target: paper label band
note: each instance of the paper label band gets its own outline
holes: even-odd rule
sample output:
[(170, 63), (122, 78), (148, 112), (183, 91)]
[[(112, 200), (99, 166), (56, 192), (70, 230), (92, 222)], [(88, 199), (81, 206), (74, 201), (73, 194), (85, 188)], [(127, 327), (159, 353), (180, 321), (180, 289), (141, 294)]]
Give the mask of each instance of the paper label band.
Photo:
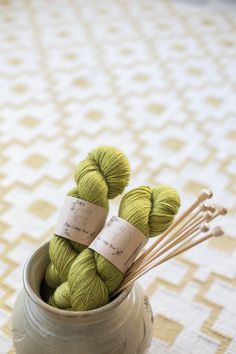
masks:
[(69, 239), (88, 246), (98, 234), (102, 229), (105, 223), (108, 212), (106, 209), (88, 202), (68, 195), (65, 199), (64, 204), (60, 213), (58, 221), (55, 228), (55, 234)]
[(144, 246), (147, 242), (147, 239), (141, 231), (140, 231), (134, 226), (121, 218), (115, 216), (111, 218), (111, 219), (90, 245), (89, 247), (103, 256), (107, 259), (119, 269), (124, 274), (129, 268), (135, 259), (139, 252)]

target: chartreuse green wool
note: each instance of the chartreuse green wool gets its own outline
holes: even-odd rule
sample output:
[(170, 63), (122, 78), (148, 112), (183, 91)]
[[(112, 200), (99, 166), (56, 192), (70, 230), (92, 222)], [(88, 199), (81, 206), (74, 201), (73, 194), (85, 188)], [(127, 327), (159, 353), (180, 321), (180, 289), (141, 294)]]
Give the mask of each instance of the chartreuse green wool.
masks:
[[(68, 281), (59, 286), (49, 300), (49, 304), (61, 308), (77, 311), (89, 310), (97, 308), (106, 304), (109, 302), (109, 296), (118, 288), (124, 277), (124, 274), (105, 258), (91, 249), (88, 248), (79, 254), (71, 267), (68, 276)], [(119, 216), (135, 226), (147, 237), (159, 235), (169, 227), (173, 220), (180, 206), (180, 199), (176, 190), (169, 186), (161, 185), (152, 189), (146, 186), (140, 187), (132, 190), (123, 197), (120, 204), (119, 212)]]
[[(130, 166), (127, 158), (121, 151), (114, 147), (110, 146), (100, 146), (88, 154), (87, 158), (82, 161), (76, 168), (74, 178), (77, 186), (68, 193), (69, 196), (73, 196), (92, 203), (102, 207), (108, 209), (108, 199), (111, 199), (122, 193), (128, 183), (130, 175)], [(52, 288), (56, 288), (67, 279), (70, 267), (80, 252), (86, 248), (86, 246), (59, 236), (54, 235), (50, 242), (49, 250), (50, 262), (46, 270), (45, 279), (46, 283)]]

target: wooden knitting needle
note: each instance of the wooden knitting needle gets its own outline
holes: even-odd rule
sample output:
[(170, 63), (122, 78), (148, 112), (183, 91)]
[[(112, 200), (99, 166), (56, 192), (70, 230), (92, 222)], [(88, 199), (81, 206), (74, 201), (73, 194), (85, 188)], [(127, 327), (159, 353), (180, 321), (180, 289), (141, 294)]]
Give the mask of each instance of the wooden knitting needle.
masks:
[[(214, 215), (213, 213), (207, 212), (193, 224), (188, 225), (188, 229), (185, 228), (183, 229), (184, 233), (180, 234), (181, 233), (174, 234), (157, 248), (153, 250), (145, 257), (145, 261), (140, 264), (131, 267), (126, 276), (129, 280), (130, 275), (135, 274), (145, 266), (151, 263), (155, 259), (172, 248), (180, 242), (186, 239), (185, 243), (197, 236), (193, 234), (190, 239), (188, 237), (193, 233), (197, 231), (200, 224), (200, 221), (205, 219), (205, 221), (209, 222), (215, 218), (219, 215), (225, 215), (227, 212), (227, 208), (225, 207), (213, 205), (211, 206), (202, 205), (200, 209), (204, 210), (208, 210), (215, 211)], [(200, 232), (205, 232), (209, 230), (208, 224), (201, 224)], [(166, 245), (169, 245), (164, 248), (162, 248)]]
[[(203, 232), (204, 233), (209, 231), (210, 229), (208, 224), (206, 223), (204, 223), (204, 225), (203, 223), (197, 232), (192, 234), (189, 238), (185, 238), (181, 243), (180, 247), (182, 247), (190, 242), (194, 239), (200, 234)], [(178, 246), (176, 249), (179, 248)]]
[[(215, 218), (219, 215), (225, 215), (227, 212), (227, 208), (223, 206), (219, 206), (212, 204), (202, 203), (199, 207), (198, 211), (190, 218), (184, 223), (185, 227), (184, 228), (182, 224), (180, 228), (179, 227), (177, 232), (172, 230), (172, 234), (168, 235), (166, 235), (164, 242), (158, 242), (159, 246), (156, 250), (155, 252), (160, 249), (162, 248), (168, 243), (174, 239), (182, 232), (190, 228), (193, 224), (197, 226), (204, 222), (204, 221), (209, 222)], [(127, 275), (133, 271), (134, 269), (136, 270), (139, 265), (139, 262), (134, 262), (134, 263), (130, 269), (127, 273)], [(199, 216), (198, 214), (203, 211), (207, 211), (206, 212)], [(193, 233), (197, 230), (191, 229)], [(146, 254), (148, 251), (150, 249), (147, 249)], [(193, 221), (190, 224), (189, 221)]]
[[(160, 255), (165, 252), (165, 251), (193, 233), (197, 231), (204, 221), (205, 222), (211, 220), (211, 213), (207, 211), (198, 217), (194, 223), (191, 223), (184, 228), (179, 230), (177, 233), (173, 233), (170, 237), (166, 237), (163, 241), (165, 241), (161, 243), (155, 248), (146, 254), (145, 261), (149, 263), (158, 255)], [(138, 263), (138, 264), (134, 262), (130, 269), (126, 274), (128, 276), (138, 269), (143, 266), (143, 263)]]
[(227, 214), (228, 213), (228, 209), (224, 206), (215, 206), (216, 209), (212, 216), (212, 219), (214, 219), (218, 216), (220, 215), (223, 216)]
[(176, 256), (184, 252), (202, 242), (203, 242), (212, 237), (215, 236), (215, 237), (223, 235), (223, 231), (220, 227), (216, 227), (210, 232), (205, 236), (201, 238), (196, 241), (191, 243), (185, 247), (180, 246), (177, 250), (161, 260), (148, 267), (144, 269), (138, 274), (134, 275), (134, 277), (133, 277), (127, 281), (125, 280), (122, 286), (119, 290), (119, 293), (125, 287), (129, 286), (132, 283), (140, 277), (145, 274), (150, 270), (159, 265)]
[(218, 237), (223, 235), (224, 233), (223, 229), (218, 226), (214, 228), (208, 234), (189, 244), (184, 247), (181, 246), (180, 248), (163, 259), (145, 269), (141, 272), (128, 281), (125, 280), (121, 286), (114, 294), (115, 295), (117, 294), (125, 288), (132, 284), (137, 279), (145, 274), (150, 270), (159, 265), (176, 256), (209, 239), (212, 237)]
[[(149, 264), (151, 264), (153, 261), (169, 251), (174, 247), (178, 245), (179, 248), (181, 242), (181, 247), (185, 239), (185, 243), (189, 242), (189, 241), (197, 236), (202, 232), (206, 232), (210, 230), (208, 224), (204, 223), (205, 224), (201, 224), (201, 227), (194, 228), (183, 234), (175, 240), (169, 244), (163, 249), (159, 250), (159, 252), (153, 253), (150, 257), (146, 257), (145, 259), (140, 266), (133, 269), (132, 267), (132, 271), (128, 274), (127, 273), (126, 279), (128, 279), (133, 276), (133, 274), (139, 273), (142, 270)], [(191, 236), (190, 238), (188, 237)]]
[[(156, 259), (156, 255), (161, 255), (167, 250), (175, 245), (179, 242), (186, 238), (194, 232), (197, 231), (197, 227), (201, 224), (202, 226), (201, 221), (204, 221), (209, 222), (214, 219), (218, 216), (221, 215), (225, 215), (227, 212), (227, 208), (223, 206), (211, 205), (207, 205), (203, 203), (200, 207), (201, 210), (207, 210), (216, 211), (212, 214), (210, 211), (205, 212), (202, 216), (197, 218), (196, 221), (194, 219), (194, 223), (186, 226), (185, 228), (181, 229), (181, 231), (189, 231), (181, 234), (181, 236), (182, 237), (178, 237), (180, 233), (174, 234), (162, 244), (147, 255), (146, 260), (147, 258), (147, 263), (150, 263), (155, 257)], [(132, 266), (128, 272), (127, 271), (127, 276), (135, 271), (135, 272), (140, 268), (138, 264), (137, 266)], [(167, 244), (171, 246), (169, 247), (164, 249), (161, 253), (159, 251)], [(205, 225), (205, 232), (208, 231)], [(171, 243), (173, 239), (177, 240), (175, 241)], [(141, 264), (141, 267), (143, 267), (143, 264)]]
[(210, 199), (213, 195), (212, 191), (204, 189), (199, 195), (196, 200), (180, 217), (176, 219), (164, 233), (137, 259), (133, 264), (139, 264), (146, 256), (149, 252), (153, 249), (163, 240), (165, 236), (173, 230), (176, 226), (180, 224), (181, 221), (189, 215), (190, 215), (192, 211), (196, 209), (199, 205), (207, 199)]

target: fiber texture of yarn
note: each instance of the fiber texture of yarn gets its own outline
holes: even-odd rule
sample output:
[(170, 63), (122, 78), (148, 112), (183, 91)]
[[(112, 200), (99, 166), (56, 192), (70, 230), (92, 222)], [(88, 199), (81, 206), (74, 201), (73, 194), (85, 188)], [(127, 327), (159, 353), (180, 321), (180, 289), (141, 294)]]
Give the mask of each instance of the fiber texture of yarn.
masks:
[[(77, 311), (82, 311), (94, 309), (109, 303), (109, 296), (118, 288), (124, 277), (124, 275), (114, 265), (101, 255), (88, 248), (76, 258), (71, 267), (68, 276), (68, 280), (59, 286), (50, 298), (48, 303), (56, 307)], [(119, 216), (135, 226), (147, 237), (157, 236), (167, 229), (172, 222), (180, 206), (180, 199), (176, 190), (169, 186), (161, 185), (156, 188), (152, 189), (146, 186), (140, 187), (132, 190), (123, 197), (120, 204), (119, 212)]]
[[(110, 146), (100, 146), (88, 154), (87, 158), (82, 161), (77, 167), (75, 171), (74, 178), (77, 186), (70, 191), (67, 195), (79, 198), (107, 209), (109, 208), (108, 199), (111, 199), (122, 193), (128, 183), (130, 174), (130, 166), (127, 158), (121, 151), (114, 147)], [(50, 241), (49, 254), (51, 261), (46, 269), (45, 278), (47, 285), (54, 289), (67, 280), (70, 268), (80, 252), (86, 248), (86, 246), (59, 236), (54, 235)]]

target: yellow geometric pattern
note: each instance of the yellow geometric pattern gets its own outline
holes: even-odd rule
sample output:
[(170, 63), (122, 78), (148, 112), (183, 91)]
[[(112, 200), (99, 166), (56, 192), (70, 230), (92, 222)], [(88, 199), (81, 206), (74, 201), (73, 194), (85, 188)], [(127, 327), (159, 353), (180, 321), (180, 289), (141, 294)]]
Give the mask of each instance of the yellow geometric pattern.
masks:
[[(225, 218), (226, 238), (212, 240), (147, 274), (141, 281), (151, 302), (155, 318), (154, 336), (149, 353), (174, 354), (231, 354), (236, 353), (236, 236), (235, 231), (236, 193), (236, 122), (236, 7), (233, 1), (141, 0), (94, 1), (66, 0), (47, 1), (1, 0), (0, 5), (0, 43), (1, 47), (0, 66), (0, 167), (1, 190), (0, 220), (0, 354), (13, 353), (10, 330), (10, 316), (14, 302), (21, 285), (22, 266), (31, 251), (50, 238), (66, 192), (73, 186), (73, 171), (76, 164), (94, 147), (100, 144), (112, 144), (122, 148), (131, 161), (133, 172), (130, 188), (142, 184), (168, 183), (174, 185), (182, 196), (184, 208), (203, 187), (212, 187), (216, 194), (216, 202), (228, 204), (231, 213)], [(111, 203), (111, 214), (116, 212), (119, 198)]]

